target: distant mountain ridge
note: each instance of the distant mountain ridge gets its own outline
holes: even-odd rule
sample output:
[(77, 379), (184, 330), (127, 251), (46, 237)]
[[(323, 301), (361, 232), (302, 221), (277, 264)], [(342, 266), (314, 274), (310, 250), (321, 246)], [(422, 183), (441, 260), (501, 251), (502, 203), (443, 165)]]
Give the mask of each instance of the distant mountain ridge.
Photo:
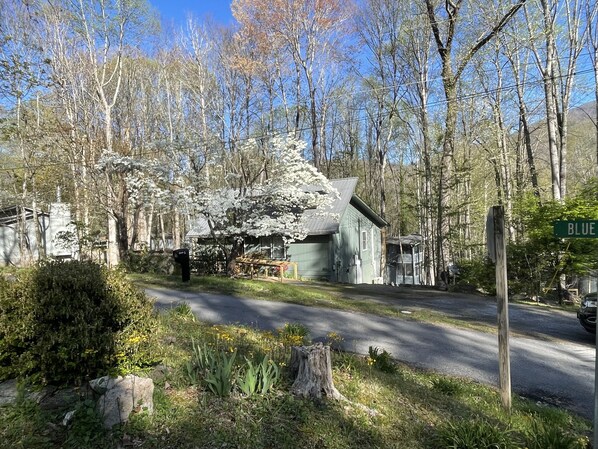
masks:
[(569, 124), (575, 123), (582, 122), (589, 119), (594, 123), (596, 123), (596, 101), (592, 101), (576, 107), (569, 109)]

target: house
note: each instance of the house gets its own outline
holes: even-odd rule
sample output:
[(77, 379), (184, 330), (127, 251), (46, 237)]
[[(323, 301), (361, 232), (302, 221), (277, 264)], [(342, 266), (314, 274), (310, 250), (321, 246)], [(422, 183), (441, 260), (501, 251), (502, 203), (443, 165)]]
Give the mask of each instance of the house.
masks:
[(422, 236), (418, 234), (410, 234), (410, 235), (399, 237), (389, 237), (386, 242), (387, 258), (387, 279), (390, 284), (397, 285), (420, 285), (422, 282), (422, 267), (423, 259)]
[[(362, 200), (355, 193), (358, 178), (331, 179), (332, 185), (340, 194), (326, 210), (309, 211), (305, 214), (307, 237), (301, 241), (296, 241), (286, 245), (281, 236), (277, 235), (258, 238), (246, 238), (244, 244), (245, 254), (260, 253), (272, 259), (296, 262), (298, 266), (298, 273), (301, 278), (354, 284), (365, 283), (382, 283), (383, 275), (380, 268), (381, 255), (383, 246), (381, 229), (389, 224), (375, 212)], [(211, 237), (209, 228), (205, 219), (200, 219), (186, 237), (188, 241), (200, 242), (207, 246)]]
[(17, 206), (10, 206), (0, 210), (0, 266), (6, 266), (10, 265), (21, 266), (37, 261), (44, 254), (49, 257), (60, 258), (73, 258), (74, 252), (57, 241), (56, 236), (60, 233), (70, 230), (71, 217), (69, 205), (58, 202), (51, 204), (49, 213), (38, 210), (36, 214), (32, 208)]

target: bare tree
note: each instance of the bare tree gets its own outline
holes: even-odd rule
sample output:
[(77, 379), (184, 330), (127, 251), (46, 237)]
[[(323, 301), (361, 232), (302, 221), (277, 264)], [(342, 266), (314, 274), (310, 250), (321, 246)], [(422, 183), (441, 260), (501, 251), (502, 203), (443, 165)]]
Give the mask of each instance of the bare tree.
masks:
[(327, 64), (330, 58), (343, 44), (342, 26), (346, 23), (350, 13), (350, 3), (334, 0), (323, 1), (311, 0), (233, 0), (231, 7), (234, 15), (241, 25), (241, 32), (246, 40), (254, 43), (258, 48), (266, 46), (274, 47), (286, 53), (293, 61), (295, 72), (295, 91), (296, 105), (295, 128), (299, 129), (300, 117), (300, 103), (303, 90), (307, 90), (311, 140), (311, 148), (314, 165), (319, 168), (323, 161), (320, 130), (322, 119), (321, 115), (325, 110), (322, 93), (322, 86), (326, 84), (325, 79), (329, 71)]
[(407, 94), (406, 101), (410, 106), (410, 110), (415, 118), (415, 129), (409, 134), (418, 153), (419, 168), (418, 172), (422, 178), (419, 184), (418, 206), (417, 210), (419, 215), (420, 232), (424, 238), (424, 278), (426, 282), (433, 282), (436, 278), (435, 274), (436, 258), (435, 250), (437, 236), (435, 230), (435, 222), (434, 194), (433, 140), (429, 107), (432, 81), (430, 76), (431, 72), (430, 61), (432, 46), (432, 34), (427, 19), (427, 15), (415, 4), (416, 9), (412, 14), (405, 27), (403, 44), (399, 48), (399, 55), (407, 73)]
[(439, 236), (437, 244), (437, 276), (446, 269), (450, 256), (448, 248), (447, 236), (449, 232), (448, 212), (449, 206), (450, 184), (453, 173), (453, 163), (458, 106), (457, 87), (463, 73), (475, 54), (489, 42), (496, 37), (524, 4), (526, 0), (518, 0), (514, 5), (509, 5), (505, 12), (490, 26), (488, 31), (483, 33), (471, 43), (462, 42), (457, 56), (453, 53), (459, 25), (463, 25), (461, 14), (464, 0), (446, 1), (440, 9), (433, 0), (425, 0), (427, 13), (441, 63), (441, 72), (446, 104), (445, 126), (440, 170), (438, 208), (437, 218), (438, 222), (437, 229)]
[[(127, 145), (115, 146), (113, 133), (114, 121), (113, 112), (121, 91), (123, 80), (123, 64), (129, 38), (137, 38), (150, 29), (147, 25), (153, 23), (146, 4), (138, 0), (117, 1), (113, 0), (96, 0), (89, 2), (81, 0), (72, 3), (58, 0), (50, 3), (49, 14), (59, 14), (67, 32), (73, 34), (83, 46), (86, 57), (90, 84), (85, 86), (87, 95), (94, 99), (101, 110), (103, 126), (102, 153), (111, 154), (116, 151), (127, 152)], [(123, 173), (113, 170), (108, 166), (105, 172), (107, 194), (108, 230), (108, 263), (114, 265), (126, 256), (129, 242), (128, 229), (128, 192), (123, 177)]]
[[(568, 114), (578, 59), (584, 47), (590, 23), (583, 20), (584, 14), (582, 0), (560, 2), (556, 0), (539, 0), (539, 13), (542, 25), (540, 30), (535, 29), (537, 16), (529, 5), (525, 8), (531, 47), (539, 70), (543, 80), (546, 114), (546, 121), (550, 161), (553, 199), (559, 201), (565, 198), (567, 190)], [(544, 49), (538, 48), (541, 43)]]
[(12, 126), (7, 126), (5, 132), (9, 138), (10, 144), (18, 153), (21, 167), (13, 172), (15, 195), (19, 196), (18, 231), (17, 235), (21, 260), (24, 265), (33, 261), (32, 246), (27, 234), (27, 206), (32, 209), (34, 230), (40, 258), (45, 255), (38, 218), (38, 197), (36, 185), (37, 160), (40, 156), (42, 131), (39, 104), (39, 95), (47, 80), (47, 70), (39, 37), (37, 19), (37, 8), (18, 2), (0, 0), (0, 94), (4, 99), (4, 103), (10, 110), (9, 122)]
[(595, 106), (594, 125), (596, 130), (595, 134), (596, 138), (596, 163), (598, 167), (598, 3), (591, 0), (585, 0), (584, 2), (586, 25), (588, 29), (587, 42), (587, 47), (589, 51), (591, 61), (594, 75), (594, 88)]

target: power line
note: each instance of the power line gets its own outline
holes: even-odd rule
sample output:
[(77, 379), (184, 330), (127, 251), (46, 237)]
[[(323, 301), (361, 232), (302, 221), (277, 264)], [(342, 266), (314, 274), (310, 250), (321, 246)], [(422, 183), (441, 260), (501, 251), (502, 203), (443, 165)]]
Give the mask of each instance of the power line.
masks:
[[(269, 133), (254, 136), (223, 139), (217, 138), (203, 139), (199, 139), (193, 144), (178, 144), (167, 143), (164, 148), (137, 152), (132, 158), (136, 157), (151, 156), (163, 156), (165, 147), (174, 151), (179, 150), (191, 150), (203, 146), (211, 144), (217, 141), (224, 146), (231, 146), (252, 140), (267, 139), (273, 137), (283, 136), (290, 133), (300, 133), (312, 130), (312, 125), (289, 130), (279, 128)], [(525, 87), (542, 83), (544, 79), (536, 79), (488, 90), (459, 95), (457, 101), (462, 101), (485, 97), (492, 93), (510, 91), (519, 87)], [(18, 170), (31, 169), (35, 170), (39, 169), (55, 167), (70, 167), (73, 162), (66, 162), (59, 161), (36, 164), (24, 164), (7, 167), (0, 167), (0, 171), (11, 172)], [(447, 103), (447, 99), (441, 99), (427, 104), (426, 107), (433, 108)], [(575, 71), (572, 76), (577, 76), (593, 72), (593, 68), (589, 68)], [(414, 107), (408, 106), (397, 108), (398, 113), (403, 113), (412, 111)], [(362, 116), (354, 119), (353, 122), (363, 123), (370, 119), (366, 116)], [(91, 165), (77, 162), (77, 166), (81, 166), (90, 169), (94, 169), (96, 165)], [(356, 112), (366, 112), (367, 108), (363, 107), (349, 108)], [(336, 122), (337, 125), (347, 124), (347, 121)], [(565, 78), (566, 74), (554, 78)]]

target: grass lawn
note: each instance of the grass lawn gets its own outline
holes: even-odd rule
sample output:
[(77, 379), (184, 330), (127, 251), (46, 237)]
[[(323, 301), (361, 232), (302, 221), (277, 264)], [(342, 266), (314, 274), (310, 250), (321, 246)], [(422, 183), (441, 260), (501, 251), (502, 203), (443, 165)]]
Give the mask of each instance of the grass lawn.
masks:
[[(179, 449), (190, 448), (514, 448), (545, 449), (550, 448), (585, 448), (591, 431), (591, 423), (565, 411), (515, 397), (511, 414), (502, 409), (499, 394), (495, 389), (466, 380), (446, 377), (396, 364), (384, 354), (383, 348), (373, 348), (368, 358), (332, 351), (333, 379), (336, 387), (348, 401), (315, 401), (297, 398), (289, 393), (291, 382), (287, 368), (291, 346), (308, 342), (308, 329), (292, 323), (276, 332), (262, 332), (249, 327), (207, 325), (196, 320), (187, 305), (183, 304), (159, 315), (159, 325), (148, 344), (159, 366), (145, 369), (142, 373), (155, 379), (154, 415), (136, 414), (122, 428), (109, 432), (103, 431), (92, 409), (82, 405), (69, 428), (61, 425), (62, 415), (41, 412), (36, 405), (26, 401), (12, 407), (0, 407), (0, 448), (132, 448)], [(248, 378), (248, 360), (255, 366), (266, 359), (265, 367), (275, 367), (280, 376), (272, 376), (276, 383), (265, 392), (244, 393), (241, 387)], [(217, 383), (228, 384), (221, 375), (222, 361), (234, 358), (228, 381), (233, 382), (221, 395), (215, 394)], [(332, 347), (342, 339), (342, 335), (328, 335)], [(329, 301), (314, 292), (313, 301)]]

